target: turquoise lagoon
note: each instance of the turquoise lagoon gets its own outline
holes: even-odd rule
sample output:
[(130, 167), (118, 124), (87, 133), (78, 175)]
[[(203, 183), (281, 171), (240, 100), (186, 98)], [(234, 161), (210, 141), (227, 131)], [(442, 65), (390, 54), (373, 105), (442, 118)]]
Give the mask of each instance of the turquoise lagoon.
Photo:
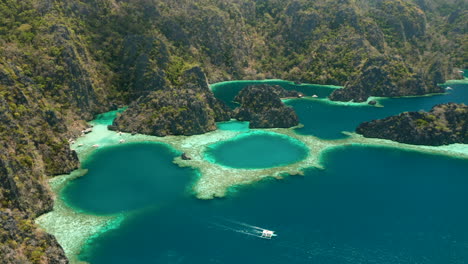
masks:
[[(233, 263), (322, 263), (326, 264), (385, 263), (399, 264), (406, 263), (465, 263), (468, 258), (468, 213), (466, 209), (468, 161), (392, 149), (361, 147), (347, 147), (329, 152), (324, 156), (325, 170), (310, 169), (305, 171), (305, 177), (290, 177), (280, 182), (276, 180), (265, 181), (260, 184), (243, 188), (238, 192), (222, 199), (208, 200), (198, 200), (192, 197), (171, 201), (162, 208), (136, 213), (122, 224), (119, 229), (109, 231), (89, 242), (80, 256), (82, 260), (92, 263)], [(278, 236), (271, 240), (266, 240), (253, 236), (255, 229), (251, 225), (277, 230)]]
[(246, 133), (226, 141), (219, 142), (208, 147), (205, 154), (206, 159), (211, 162), (234, 168), (254, 169), (275, 167), (287, 165), (303, 159), (308, 155), (308, 150), (306, 145), (299, 141), (283, 135), (269, 132), (254, 132), (252, 133)]
[(241, 90), (247, 86), (251, 85), (262, 84), (275, 85), (279, 85), (285, 89), (290, 90), (295, 90), (300, 92), (307, 96), (311, 96), (315, 95), (319, 97), (316, 98), (325, 98), (335, 89), (340, 88), (337, 86), (325, 85), (303, 84), (296, 84), (292, 82), (281, 80), (264, 80), (260, 81), (230, 81), (213, 84), (211, 86), (212, 91), (217, 98), (223, 101), (233, 109), (239, 105), (233, 101), (235, 97)]
[[(235, 187), (225, 198), (206, 200), (195, 199), (191, 187), (199, 176), (196, 170), (175, 165), (171, 161), (181, 153), (167, 145), (145, 142), (102, 148), (91, 155), (82, 163), (89, 173), (68, 183), (59, 196), (75, 210), (94, 215), (126, 212), (125, 218), (118, 227), (88, 239), (78, 256), (80, 260), (95, 264), (117, 263), (321, 263), (325, 264), (360, 263), (398, 264), (405, 263), (468, 263), (468, 211), (465, 206), (468, 199), (468, 159), (410, 151), (396, 147), (381, 147), (347, 144), (328, 149), (320, 155), (321, 168), (304, 168), (304, 177), (293, 176), (278, 180), (271, 178), (255, 184)], [(378, 100), (383, 107), (375, 107), (364, 104), (343, 104), (331, 102), (323, 98), (333, 88), (314, 86), (312, 93), (324, 92), (319, 98), (296, 99), (287, 101), (298, 113), (303, 127), (295, 129), (297, 133), (333, 140), (346, 137), (341, 131), (353, 131), (358, 123), (408, 110), (430, 109), (434, 104), (451, 101), (468, 103), (468, 84), (455, 84), (449, 93), (435, 96)], [(249, 171), (296, 162), (308, 154), (301, 144), (284, 135), (248, 129), (245, 123), (230, 122), (219, 125), (219, 129), (239, 133), (233, 138), (215, 143), (204, 151), (205, 158), (226, 167), (245, 168)], [(220, 98), (231, 98), (233, 83), (239, 89), (254, 82), (230, 82), (216, 85), (215, 94)], [(257, 226), (277, 231), (278, 236), (271, 240), (259, 239)], [(265, 157), (277, 155), (278, 160), (270, 164)], [(267, 146), (268, 151), (264, 153), (255, 152), (262, 146)], [(294, 85), (289, 82), (275, 81), (282, 85)]]
[(88, 170), (87, 174), (72, 181), (64, 188), (61, 196), (68, 204), (87, 213), (102, 214), (111, 214), (127, 212), (132, 210), (156, 206), (180, 197), (187, 188), (187, 182), (194, 174), (192, 170), (180, 168), (172, 162), (175, 157), (181, 154), (160, 143), (143, 142), (119, 145), (100, 149), (84, 161), (81, 166)]
[(363, 122), (378, 119), (408, 111), (430, 110), (436, 104), (452, 102), (459, 103), (468, 103), (468, 98), (467, 85), (459, 84), (455, 84), (450, 87), (454, 90), (449, 90), (444, 94), (439, 94), (430, 96), (416, 97), (390, 98), (376, 98), (382, 107), (377, 107), (371, 106), (365, 103), (360, 104), (331, 102), (325, 99), (304, 99), (290, 100), (286, 103), (293, 107), (296, 111), (304, 127), (295, 130), (301, 134), (317, 136), (324, 139), (337, 139), (346, 137), (342, 132), (344, 131), (353, 132), (358, 125)]

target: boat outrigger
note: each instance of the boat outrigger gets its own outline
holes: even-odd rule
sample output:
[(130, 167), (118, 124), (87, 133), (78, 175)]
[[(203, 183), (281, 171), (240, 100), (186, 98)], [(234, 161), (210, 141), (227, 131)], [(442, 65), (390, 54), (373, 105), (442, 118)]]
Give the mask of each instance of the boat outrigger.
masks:
[(276, 236), (276, 233), (275, 235), (274, 231), (264, 229), (263, 231), (262, 229), (261, 238), (270, 239), (274, 236)]

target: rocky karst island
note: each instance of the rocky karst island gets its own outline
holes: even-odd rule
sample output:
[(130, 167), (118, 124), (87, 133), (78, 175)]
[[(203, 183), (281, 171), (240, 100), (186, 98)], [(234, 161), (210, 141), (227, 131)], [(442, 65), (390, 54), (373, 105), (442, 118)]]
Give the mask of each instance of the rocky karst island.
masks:
[(161, 263), (351, 263), (467, 263), (468, 217), (465, 208), (468, 164), (467, 119), (468, 88), (466, 74), (467, 5), (464, 0), (235, 0), (46, 0), (4, 0), (0, 2), (0, 263), (88, 263), (92, 264)]
[(468, 144), (468, 107), (464, 104), (447, 103), (434, 106), (429, 112), (422, 111), (418, 112), (407, 112), (394, 116), (363, 123), (357, 127), (356, 132), (367, 137), (388, 139), (399, 142), (404, 143), (422, 145), (432, 145), (434, 146), (458, 143)]

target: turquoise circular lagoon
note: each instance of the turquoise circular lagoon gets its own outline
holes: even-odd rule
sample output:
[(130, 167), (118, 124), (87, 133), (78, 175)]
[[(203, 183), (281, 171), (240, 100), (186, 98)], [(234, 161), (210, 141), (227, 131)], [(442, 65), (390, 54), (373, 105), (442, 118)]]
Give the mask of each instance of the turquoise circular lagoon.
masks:
[(82, 163), (82, 169), (89, 169), (87, 174), (68, 183), (61, 195), (65, 202), (78, 210), (98, 214), (107, 214), (118, 213), (151, 206), (156, 206), (178, 198), (184, 194), (188, 183), (194, 175), (194, 171), (186, 168), (180, 168), (171, 161), (180, 154), (163, 144), (157, 143), (144, 142), (142, 143), (131, 143), (100, 149)]
[[(100, 149), (81, 164), (89, 173), (68, 183), (60, 197), (73, 207), (95, 214), (127, 212), (126, 217), (118, 228), (109, 230), (89, 239), (78, 256), (79, 260), (95, 264), (157, 263), (185, 263), (189, 264), (220, 263), (228, 264), (247, 263), (347, 264), (364, 263), (395, 264), (413, 264), (468, 263), (468, 211), (465, 206), (468, 199), (468, 159), (426, 154), (394, 148), (346, 145), (323, 152), (320, 158), (323, 169), (308, 168), (304, 170), (304, 177), (286, 177), (282, 180), (268, 179), (251, 185), (239, 186), (224, 199), (200, 200), (187, 192), (192, 186), (197, 171), (177, 167), (172, 161), (179, 153), (163, 144), (138, 143)], [(435, 96), (379, 100), (384, 107), (354, 106), (332, 103), (325, 99), (293, 100), (287, 101), (297, 112), (304, 127), (294, 131), (329, 139), (343, 138), (341, 131), (353, 131), (360, 122), (410, 110), (428, 109), (436, 104), (450, 101), (468, 103), (468, 84), (457, 84), (447, 94)], [(262, 168), (297, 162), (310, 154), (304, 144), (290, 137), (269, 132), (251, 130), (229, 140), (211, 145), (205, 152), (205, 158), (227, 167), (242, 168)], [(242, 124), (235, 122), (219, 123), (219, 130), (242, 131)], [(279, 235), (270, 240), (259, 238), (258, 227), (274, 230)]]
[[(79, 256), (81, 260), (94, 264), (163, 263), (198, 264), (214, 263), (233, 264), (243, 263), (308, 264), (312, 263), (331, 264), (354, 264), (358, 263), (393, 264), (416, 264), (466, 263), (468, 239), (468, 213), (466, 209), (468, 178), (468, 161), (464, 160), (386, 148), (349, 146), (328, 151), (323, 158), (325, 170), (313, 169), (305, 170), (305, 177), (287, 177), (282, 181), (268, 180), (246, 187), (224, 199), (200, 200), (190, 196), (169, 202), (166, 206), (134, 214), (125, 220), (118, 229), (111, 230), (89, 241)], [(278, 236), (270, 240), (258, 238), (255, 226), (277, 231)]]
[(268, 168), (282, 166), (294, 163), (306, 158), (309, 153), (307, 146), (298, 140), (284, 135), (268, 132), (253, 132), (242, 134), (229, 140), (210, 145), (205, 152), (205, 157), (208, 161), (231, 168), (256, 169)]

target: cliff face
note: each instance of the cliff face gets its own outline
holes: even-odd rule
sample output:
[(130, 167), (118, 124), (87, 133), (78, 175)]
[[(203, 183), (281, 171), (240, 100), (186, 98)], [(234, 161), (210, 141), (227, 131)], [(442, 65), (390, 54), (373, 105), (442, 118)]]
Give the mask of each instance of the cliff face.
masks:
[(388, 139), (399, 142), (404, 143), (422, 145), (432, 145), (436, 146), (457, 143), (461, 143), (468, 144), (468, 106), (461, 104), (450, 103), (434, 106), (430, 112), (409, 112), (379, 120), (375, 120), (370, 122), (363, 122), (355, 131), (367, 137)]
[(436, 69), (441, 71), (442, 67), (437, 67), (431, 72), (435, 75), (432, 81), (426, 80), (423, 75), (413, 71), (411, 67), (405, 64), (401, 59), (395, 58), (390, 58), (381, 56), (366, 60), (360, 68), (360, 74), (350, 81), (346, 83), (345, 88), (335, 90), (330, 96), (330, 100), (345, 101), (354, 101), (359, 102), (366, 101), (369, 96), (388, 97), (407, 96), (422, 95), (430, 93), (439, 93), (443, 92), (443, 88), (438, 87), (436, 84), (441, 81), (443, 82), (443, 75), (437, 73)]
[(23, 214), (17, 211), (2, 211), (0, 213), (0, 243), (0, 255), (2, 259), (2, 263), (40, 263), (63, 264), (68, 263), (68, 262), (59, 244), (56, 242), (54, 237), (41, 231), (36, 228), (32, 220), (27, 217)]
[(234, 110), (233, 117), (241, 121), (250, 121), (250, 128), (286, 128), (296, 126), (299, 124), (299, 120), (293, 108), (287, 106), (281, 101), (280, 97), (289, 97), (292, 95), (297, 94), (297, 92), (285, 91), (281, 88), (267, 85), (259, 85), (257, 86), (249, 86), (241, 90), (234, 100), (240, 104), (240, 106)]
[(95, 77), (99, 75), (105, 79), (97, 62), (90, 57), (87, 45), (76, 33), (66, 19), (60, 16), (51, 9), (52, 2), (14, 1), (3, 1), (0, 5), (0, 224), (0, 258), (3, 263), (67, 263), (62, 249), (53, 236), (45, 234), (34, 225), (33, 219), (38, 216), (51, 210), (53, 206), (52, 194), (46, 183), (49, 176), (67, 173), (77, 168), (79, 163), (76, 153), (69, 148), (69, 139), (79, 135), (79, 131), (86, 126), (84, 119), (90, 119), (95, 114), (109, 109), (110, 103), (106, 98), (107, 92), (103, 91), (103, 83)]
[[(76, 155), (68, 148), (68, 140), (77, 136), (95, 114), (113, 109), (118, 105), (132, 105), (119, 122), (124, 130), (160, 135), (201, 133), (214, 129), (214, 122), (229, 119), (228, 111), (207, 91), (206, 81), (197, 70), (181, 78), (187, 69), (199, 64), (212, 82), (224, 80), (278, 78), (313, 83), (346, 85), (346, 89), (336, 90), (331, 99), (363, 101), (369, 95), (394, 96), (419, 94), (437, 91), (433, 85), (451, 77), (453, 67), (466, 68), (464, 57), (467, 11), (462, 8), (464, 1), (406, 0), (359, 1), (349, 0), (292, 1), (274, 0), (257, 1), (165, 0), (158, 1), (138, 0), (72, 0), (60, 1), (44, 0), (2, 0), (0, 7), (0, 212), (20, 218), (31, 219), (52, 209), (52, 197), (45, 183), (49, 176), (68, 172), (78, 166)], [(8, 252), (8, 262), (54, 263), (45, 257), (37, 260), (23, 248), (34, 237), (42, 237), (35, 231), (14, 236), (17, 243), (5, 243), (6, 233), (0, 234), (1, 251)], [(45, 243), (35, 249), (43, 253), (62, 249), (48, 236)], [(278, 113), (260, 120), (274, 120)], [(11, 232), (18, 232), (19, 228), (10, 227)], [(136, 128), (135, 120), (142, 125)]]
[(150, 93), (148, 96), (142, 97), (134, 103), (114, 121), (112, 128), (126, 132), (136, 132), (144, 134), (160, 136), (173, 135), (192, 135), (205, 133), (216, 129), (216, 122), (230, 120), (230, 114), (228, 108), (220, 101), (215, 98), (208, 85), (207, 80), (205, 75), (199, 67), (194, 67), (183, 74), (178, 81), (178, 85)]

